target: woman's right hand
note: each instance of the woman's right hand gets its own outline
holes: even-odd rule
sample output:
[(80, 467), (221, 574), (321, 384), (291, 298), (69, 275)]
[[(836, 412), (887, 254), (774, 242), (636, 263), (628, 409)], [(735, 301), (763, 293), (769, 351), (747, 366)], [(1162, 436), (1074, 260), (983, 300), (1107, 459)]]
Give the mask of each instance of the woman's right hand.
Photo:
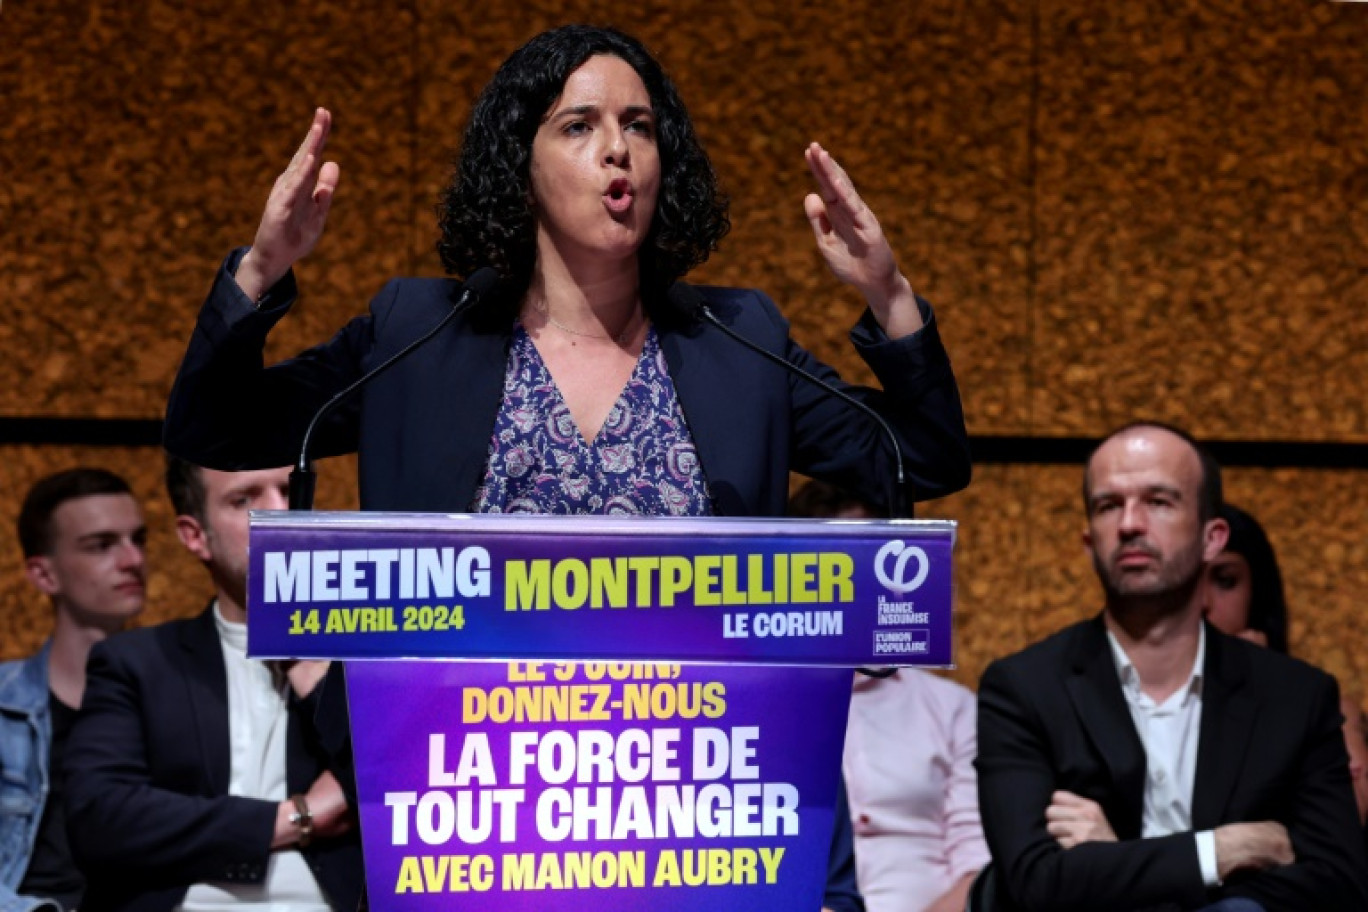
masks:
[(236, 275), (237, 283), (246, 296), (255, 301), (286, 274), (295, 263), (311, 252), (322, 235), (327, 215), (340, 178), (340, 167), (334, 162), (321, 162), (321, 155), (331, 129), (331, 113), (318, 107), (307, 135), (285, 171), (277, 178), (267, 202), (252, 247), (240, 263)]

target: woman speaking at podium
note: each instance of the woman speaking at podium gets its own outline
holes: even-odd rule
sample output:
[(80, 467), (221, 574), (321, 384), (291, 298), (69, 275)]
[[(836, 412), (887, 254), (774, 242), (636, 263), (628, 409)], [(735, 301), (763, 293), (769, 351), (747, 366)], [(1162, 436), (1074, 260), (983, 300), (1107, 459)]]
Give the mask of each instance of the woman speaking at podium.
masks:
[[(787, 324), (768, 297), (755, 290), (705, 287), (682, 295), (674, 283), (709, 256), (729, 227), (726, 202), (675, 87), (639, 41), (613, 30), (571, 25), (538, 35), (503, 63), (473, 108), (453, 178), (441, 198), (439, 252), (447, 273), (468, 278), (486, 266), (498, 272), (499, 284), (428, 342), (335, 409), (317, 428), (315, 456), (359, 451), (360, 501), (365, 510), (782, 516), (790, 468), (825, 480), (887, 507), (895, 460), (892, 442), (872, 419), (697, 318), (698, 304), (740, 336), (835, 385), (878, 412), (891, 426), (917, 499), (940, 496), (967, 485), (971, 467), (958, 391), (929, 306), (915, 297), (878, 224), (841, 167), (815, 142), (804, 153), (818, 190), (804, 201), (818, 247), (836, 276), (859, 289), (869, 306), (851, 336), (884, 390), (847, 385), (789, 338)], [(329, 111), (318, 109), (306, 138), (272, 189), (252, 246), (227, 258), (202, 309), (169, 403), (164, 435), (168, 450), (196, 464), (227, 471), (294, 464), (305, 428), (326, 400), (441, 322), (465, 290), (457, 279), (393, 279), (335, 338), (277, 365), (263, 366), (265, 337), (297, 297), (292, 266), (315, 248), (340, 181), (339, 167), (322, 158), (332, 122)]]
[[(877, 222), (842, 169), (815, 143), (805, 153), (818, 190), (804, 201), (819, 248), (835, 275), (859, 289), (870, 306), (851, 336), (884, 390), (850, 386), (796, 345), (775, 305), (758, 291), (726, 288), (681, 291), (674, 283), (713, 252), (729, 226), (725, 201), (676, 89), (639, 41), (614, 31), (572, 25), (537, 36), (503, 63), (474, 106), (453, 179), (441, 199), (439, 252), (446, 272), (469, 279), (394, 279), (331, 340), (275, 366), (263, 367), (264, 340), (297, 296), (292, 267), (318, 243), (340, 177), (338, 165), (322, 160), (332, 118), (321, 108), (296, 154), (271, 191), (252, 248), (229, 255), (203, 307), (169, 402), (165, 431), (167, 449), (192, 463), (226, 471), (296, 463), (305, 430), (324, 403), (440, 324), (492, 267), (501, 281), (441, 331), (335, 409), (318, 427), (316, 456), (358, 451), (362, 509), (392, 511), (779, 516), (785, 511), (789, 469), (821, 478), (889, 509), (897, 451), (879, 424), (815, 385), (731, 338), (710, 319), (790, 364), (815, 374), (876, 411), (891, 428), (916, 497), (937, 497), (967, 485), (970, 467), (959, 394), (929, 307), (914, 296)], [(825, 905), (840, 912), (861, 908), (854, 884), (848, 812), (839, 807)], [(323, 699), (337, 714), (319, 726), (346, 739), (345, 702), (330, 683)]]

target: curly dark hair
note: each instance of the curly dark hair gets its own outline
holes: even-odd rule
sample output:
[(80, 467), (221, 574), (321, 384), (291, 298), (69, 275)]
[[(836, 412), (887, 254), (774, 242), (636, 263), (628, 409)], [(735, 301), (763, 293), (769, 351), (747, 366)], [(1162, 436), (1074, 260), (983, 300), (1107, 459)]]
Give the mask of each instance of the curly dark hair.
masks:
[(593, 55), (617, 56), (634, 68), (651, 98), (661, 167), (661, 187), (647, 237), (639, 253), (642, 291), (653, 297), (707, 258), (730, 228), (726, 200), (681, 99), (663, 69), (638, 40), (614, 29), (572, 25), (544, 32), (523, 45), (504, 62), (478, 98), (465, 132), (453, 175), (437, 208), (442, 237), (436, 246), (446, 272), (466, 277), (482, 266), (493, 266), (505, 279), (505, 294), (513, 301), (520, 299), (531, 277), (536, 258), (534, 217), (530, 205), (530, 166), (534, 136), (569, 76)]

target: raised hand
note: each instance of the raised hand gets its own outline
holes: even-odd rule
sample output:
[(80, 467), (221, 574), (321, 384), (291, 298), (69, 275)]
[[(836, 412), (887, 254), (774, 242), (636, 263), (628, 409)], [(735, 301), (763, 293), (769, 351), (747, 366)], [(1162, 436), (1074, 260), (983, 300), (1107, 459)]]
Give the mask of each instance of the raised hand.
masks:
[(840, 280), (856, 287), (865, 298), (875, 317), (892, 339), (920, 330), (922, 321), (909, 283), (899, 270), (892, 250), (876, 217), (859, 195), (848, 175), (826, 150), (814, 141), (805, 151), (806, 162), (818, 186), (818, 192), (807, 195), (804, 201), (805, 213), (813, 229), (818, 248), (833, 272)]
[(239, 266), (236, 275), (238, 285), (249, 298), (256, 299), (284, 276), (295, 263), (311, 252), (322, 235), (327, 215), (340, 178), (340, 169), (336, 163), (320, 161), (331, 129), (331, 114), (325, 108), (318, 108), (308, 133), (286, 169), (276, 180), (267, 202), (251, 249)]

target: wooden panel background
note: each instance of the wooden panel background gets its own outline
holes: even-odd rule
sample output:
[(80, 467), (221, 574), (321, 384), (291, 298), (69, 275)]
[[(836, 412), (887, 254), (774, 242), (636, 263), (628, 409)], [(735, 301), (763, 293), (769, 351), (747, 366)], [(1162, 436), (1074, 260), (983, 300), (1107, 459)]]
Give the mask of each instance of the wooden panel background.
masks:
[[(1185, 0), (1105, 6), (1080, 0), (933, 0), (917, 4), (566, 0), (487, 4), (478, 11), (432, 0), (187, 4), (8, 0), (0, 9), (0, 353), (0, 417), (157, 418), (200, 298), (226, 250), (250, 241), (259, 207), (318, 104), (332, 108), (343, 183), (325, 241), (299, 271), (305, 297), (271, 343), (278, 355), (328, 336), (394, 273), (436, 274), (432, 207), (475, 94), (514, 46), (544, 28), (575, 20), (621, 26), (655, 48), (680, 87), (733, 201), (734, 231), (698, 279), (766, 288), (787, 310), (799, 339), (854, 378), (866, 376), (844, 339), (859, 303), (823, 270), (802, 215), (804, 144), (818, 138), (845, 163), (882, 219), (915, 286), (936, 303), (975, 434), (1095, 435), (1131, 417), (1162, 417), (1214, 438), (1368, 442), (1368, 110), (1368, 4), (1278, 0)], [(985, 662), (1096, 608), (1098, 589), (1079, 547), (1078, 466), (981, 466), (971, 489), (930, 508), (960, 521), (958, 678), (972, 685)], [(1368, 593), (1368, 518), (1362, 472), (1232, 471), (1231, 498), (1265, 518), (1290, 582), (1294, 648), (1365, 691), (1368, 673), (1361, 605)], [(0, 659), (30, 652), (46, 632), (47, 610), (22, 581), (12, 523), (25, 487), (43, 473), (80, 462), (104, 463), (132, 479), (154, 524), (150, 622), (197, 609), (206, 580), (173, 539), (155, 450), (0, 445)], [(329, 504), (351, 503), (348, 462), (329, 470)]]

